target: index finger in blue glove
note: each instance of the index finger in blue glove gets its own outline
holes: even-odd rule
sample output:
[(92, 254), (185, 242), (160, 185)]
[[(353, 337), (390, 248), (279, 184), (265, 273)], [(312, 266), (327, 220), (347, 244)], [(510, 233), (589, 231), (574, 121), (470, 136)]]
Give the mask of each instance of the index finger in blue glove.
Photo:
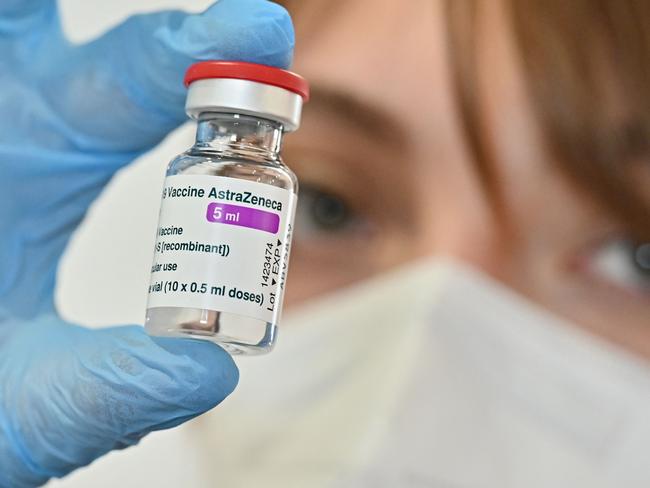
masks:
[(238, 378), (237, 369), (229, 355), (217, 346), (207, 342), (167, 338), (154, 340), (147, 336), (141, 327), (118, 327), (100, 330), (90, 330), (65, 323), (54, 317), (42, 317), (25, 325), (3, 323), (0, 336), (0, 375), (2, 379), (0, 401), (0, 486), (32, 486), (53, 477), (60, 477), (111, 450), (135, 444), (148, 432), (175, 426), (217, 405), (234, 389)]
[(247, 61), (281, 67), (290, 65), (294, 43), (294, 32), (290, 16), (283, 7), (267, 0), (221, 0), (199, 15), (173, 11), (134, 16), (96, 41), (78, 48), (71, 59), (43, 77), (42, 90), (54, 110), (60, 114), (69, 130), (77, 134), (76, 147), (80, 149), (119, 151), (127, 152), (144, 150), (157, 143), (173, 128), (185, 120), (184, 105), (186, 90), (183, 84), (184, 71), (195, 61), (211, 59)]

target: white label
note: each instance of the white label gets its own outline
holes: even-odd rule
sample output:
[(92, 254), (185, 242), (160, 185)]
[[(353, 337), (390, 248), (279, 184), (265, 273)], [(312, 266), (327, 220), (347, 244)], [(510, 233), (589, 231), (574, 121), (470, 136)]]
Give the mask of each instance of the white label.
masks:
[(181, 307), (213, 310), (237, 314), (275, 323), (280, 314), (286, 277), (296, 198), (293, 192), (260, 183), (226, 177), (203, 175), (178, 175), (167, 177), (164, 186), (147, 307)]

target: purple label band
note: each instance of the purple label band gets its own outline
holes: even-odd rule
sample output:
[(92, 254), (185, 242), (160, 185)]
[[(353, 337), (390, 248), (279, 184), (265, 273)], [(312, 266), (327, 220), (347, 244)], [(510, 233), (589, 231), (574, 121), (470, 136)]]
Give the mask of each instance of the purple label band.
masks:
[(278, 214), (273, 213), (253, 208), (228, 204), (210, 203), (207, 208), (206, 217), (207, 221), (214, 223), (220, 223), (251, 228), (268, 232), (274, 234), (278, 233), (280, 218)]

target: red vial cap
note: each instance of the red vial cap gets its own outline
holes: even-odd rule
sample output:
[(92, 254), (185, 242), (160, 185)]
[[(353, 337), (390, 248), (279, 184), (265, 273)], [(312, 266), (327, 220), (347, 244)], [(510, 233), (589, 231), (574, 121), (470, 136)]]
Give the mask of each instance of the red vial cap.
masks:
[(184, 80), (185, 86), (189, 86), (192, 82), (204, 79), (227, 78), (248, 80), (284, 88), (301, 96), (306, 103), (309, 98), (309, 85), (306, 79), (295, 73), (281, 69), (264, 65), (244, 62), (222, 61), (206, 61), (193, 64), (187, 71)]

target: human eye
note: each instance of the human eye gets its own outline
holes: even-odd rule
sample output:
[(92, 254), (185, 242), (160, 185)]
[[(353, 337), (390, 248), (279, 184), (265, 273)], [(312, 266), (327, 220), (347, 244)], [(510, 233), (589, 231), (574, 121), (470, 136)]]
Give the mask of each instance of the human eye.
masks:
[[(386, 269), (391, 265), (403, 262), (413, 235), (410, 219), (403, 218), (402, 214), (410, 215), (410, 206), (387, 191), (392, 185), (385, 184), (376, 167), (384, 164), (380, 157), (372, 157), (338, 144), (325, 149), (304, 140), (293, 144), (286, 153), (287, 164), (297, 175), (300, 185), (297, 202), (291, 255), (293, 276), (301, 285), (293, 295), (307, 296), (322, 291), (334, 289), (364, 279)], [(402, 209), (399, 219), (392, 210), (395, 207)], [(392, 206), (386, 203), (396, 198)]]
[(586, 268), (589, 273), (604, 284), (615, 287), (628, 294), (650, 300), (650, 242), (640, 243), (628, 238), (611, 238), (596, 247), (586, 259)]
[(353, 209), (352, 204), (343, 196), (329, 189), (311, 184), (302, 184), (300, 191), (299, 203), (297, 207), (295, 224), (297, 233), (303, 238), (325, 239), (330, 238), (341, 238), (354, 233), (364, 224), (364, 218)]

